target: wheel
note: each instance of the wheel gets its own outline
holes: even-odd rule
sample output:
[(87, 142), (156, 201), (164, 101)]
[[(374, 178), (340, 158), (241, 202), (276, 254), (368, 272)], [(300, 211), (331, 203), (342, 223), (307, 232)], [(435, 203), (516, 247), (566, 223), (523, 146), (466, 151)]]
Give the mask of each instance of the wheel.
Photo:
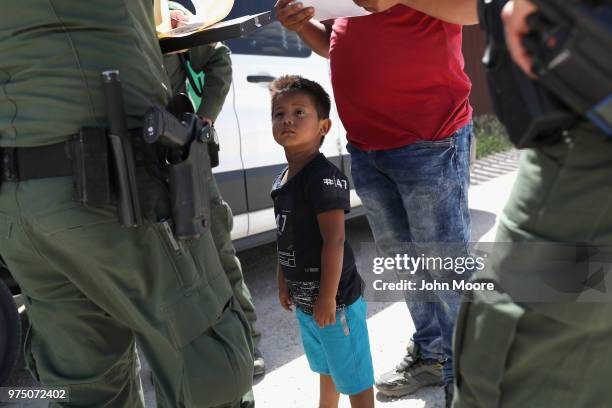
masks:
[(9, 377), (19, 357), (21, 348), (21, 324), (20, 317), (11, 292), (2, 280), (0, 280), (0, 385), (4, 384)]

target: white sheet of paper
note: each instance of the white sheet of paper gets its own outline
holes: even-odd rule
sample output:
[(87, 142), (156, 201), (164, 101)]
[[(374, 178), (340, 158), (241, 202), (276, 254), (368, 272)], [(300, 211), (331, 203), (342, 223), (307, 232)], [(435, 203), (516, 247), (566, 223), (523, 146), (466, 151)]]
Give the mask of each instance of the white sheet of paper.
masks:
[[(224, 19), (230, 12), (234, 4), (234, 0), (192, 0), (197, 12), (196, 15), (190, 15), (190, 19), (188, 23), (178, 28), (171, 29), (170, 13), (168, 5), (168, 0), (154, 0), (154, 7), (158, 37), (177, 37), (191, 34), (214, 24)], [(159, 17), (163, 22), (158, 22)]]
[(358, 6), (351, 0), (299, 0), (295, 2), (301, 2), (305, 8), (308, 7), (314, 7), (315, 11), (314, 19), (321, 21), (336, 18), (362, 16), (370, 14), (368, 11)]

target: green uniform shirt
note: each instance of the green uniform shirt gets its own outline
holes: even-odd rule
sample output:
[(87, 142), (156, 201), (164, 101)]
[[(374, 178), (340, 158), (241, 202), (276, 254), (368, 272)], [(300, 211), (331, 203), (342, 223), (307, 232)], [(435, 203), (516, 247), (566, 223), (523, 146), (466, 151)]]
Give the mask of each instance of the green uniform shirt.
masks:
[[(228, 47), (221, 43), (217, 43), (213, 46), (205, 45), (196, 47), (188, 51), (192, 69), (197, 73), (204, 72), (205, 76), (202, 101), (197, 110), (198, 115), (215, 120), (219, 114), (221, 110), (230, 87), (232, 78), (231, 53)], [(164, 63), (171, 81), (174, 93), (186, 93), (186, 83), (187, 75), (181, 64), (177, 55), (169, 55), (164, 57)]]
[(84, 1), (62, 0), (3, 0), (0, 23), (0, 146), (33, 146), (57, 143), (78, 132), (81, 126), (107, 126), (101, 71), (117, 69), (120, 73), (129, 128), (141, 126), (141, 117), (150, 106), (164, 105), (169, 95), (168, 82), (154, 28), (153, 15), (153, 2), (149, 0), (92, 0)]

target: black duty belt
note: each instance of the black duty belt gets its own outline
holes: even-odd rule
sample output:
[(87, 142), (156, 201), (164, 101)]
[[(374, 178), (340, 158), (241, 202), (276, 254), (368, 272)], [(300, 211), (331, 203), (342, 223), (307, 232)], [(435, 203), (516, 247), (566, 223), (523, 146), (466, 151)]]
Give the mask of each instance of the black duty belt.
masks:
[[(70, 146), (71, 140), (50, 145), (31, 147), (0, 147), (1, 167), (1, 180), (13, 182), (44, 178), (74, 176), (74, 169)], [(154, 154), (144, 142), (141, 129), (130, 130), (130, 138), (134, 147), (135, 162), (138, 167), (156, 163)]]
[(0, 151), (2, 159), (2, 181), (18, 181), (50, 177), (55, 177), (70, 176), (74, 174), (71, 160), (68, 156), (68, 143), (64, 142), (51, 145), (34, 147), (1, 147)]

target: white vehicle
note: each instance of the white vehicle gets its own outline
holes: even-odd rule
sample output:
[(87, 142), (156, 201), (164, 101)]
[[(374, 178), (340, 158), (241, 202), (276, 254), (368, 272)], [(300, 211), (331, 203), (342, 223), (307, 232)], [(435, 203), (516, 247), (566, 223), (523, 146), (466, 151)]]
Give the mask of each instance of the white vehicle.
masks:
[[(220, 165), (215, 170), (216, 178), (224, 198), (232, 208), (234, 215), (234, 227), (231, 235), (238, 250), (275, 240), (275, 224), (270, 191), (273, 178), (284, 168), (286, 161), (283, 149), (273, 141), (272, 132), (270, 101), (268, 86), (274, 79), (284, 75), (299, 75), (320, 83), (333, 99), (328, 61), (312, 52), (295, 33), (285, 29), (276, 21), (245, 38), (225, 42), (232, 49), (233, 72), (233, 84), (221, 113), (215, 123), (221, 144)], [(345, 132), (333, 103), (331, 117), (333, 125), (320, 151), (350, 178), (350, 161), (346, 149)], [(230, 18), (272, 10), (275, 0), (240, 0), (235, 3)], [(354, 208), (349, 215), (354, 216), (363, 214), (358, 197), (352, 189), (351, 194), (351, 204)]]

